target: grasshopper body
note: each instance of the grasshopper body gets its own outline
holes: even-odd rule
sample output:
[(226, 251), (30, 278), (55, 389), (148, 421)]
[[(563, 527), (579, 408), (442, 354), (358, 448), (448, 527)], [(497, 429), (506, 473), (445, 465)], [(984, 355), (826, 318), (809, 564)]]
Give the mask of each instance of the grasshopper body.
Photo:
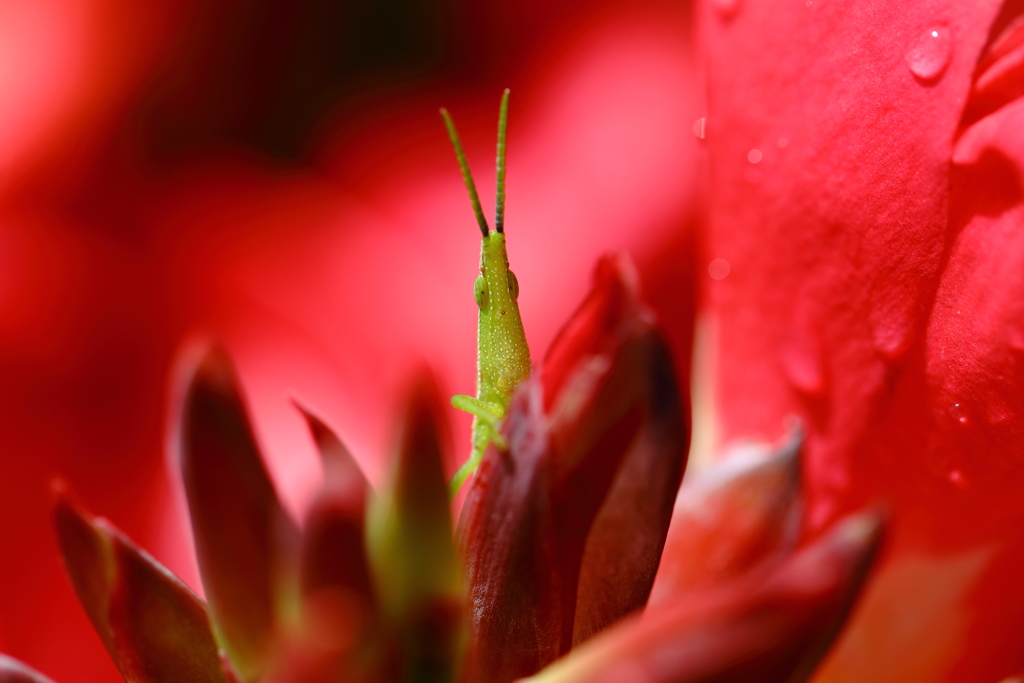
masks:
[(507, 447), (500, 433), (501, 420), (506, 416), (514, 388), (530, 374), (531, 362), (517, 301), (519, 288), (515, 274), (509, 269), (504, 230), (505, 141), (507, 122), (508, 89), (502, 99), (499, 118), (497, 162), (497, 205), (494, 231), (489, 230), (453, 122), (445, 110), (441, 110), (458, 158), (482, 236), (479, 274), (474, 285), (474, 296), (478, 309), (477, 358), (477, 392), (475, 397), (460, 394), (452, 397), (452, 405), (474, 415), (470, 456), (450, 481), (450, 493), (454, 496), (463, 482), (475, 471), (491, 442), (501, 448)]

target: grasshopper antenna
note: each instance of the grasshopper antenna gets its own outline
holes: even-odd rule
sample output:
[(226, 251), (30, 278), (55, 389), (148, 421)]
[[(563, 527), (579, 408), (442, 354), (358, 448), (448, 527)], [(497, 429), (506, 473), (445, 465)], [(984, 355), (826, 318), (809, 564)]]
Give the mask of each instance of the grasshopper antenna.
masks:
[[(440, 113), (444, 120), (449, 136), (454, 148), (477, 221), (483, 236), (486, 240), (489, 234), (489, 229), (483, 213), (478, 194), (467, 163), (453, 120), (445, 108), (441, 108)], [(498, 200), (503, 204), (503, 198)]]
[(496, 171), (497, 179), (495, 226), (496, 233), (504, 233), (505, 187), (506, 165), (506, 141), (508, 106), (510, 90), (506, 87), (502, 97), (499, 114)]

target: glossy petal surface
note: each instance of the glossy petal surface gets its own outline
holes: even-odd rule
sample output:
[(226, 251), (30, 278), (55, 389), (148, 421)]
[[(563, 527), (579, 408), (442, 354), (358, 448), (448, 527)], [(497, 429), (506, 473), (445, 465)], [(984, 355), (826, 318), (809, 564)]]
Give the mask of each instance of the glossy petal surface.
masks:
[[(821, 682), (998, 681), (1024, 667), (1024, 652), (1011, 635), (1024, 629), (1024, 598), (1015, 579), (1024, 560), (1020, 487), (1024, 461), (1019, 343), (1021, 287), (1021, 142), (1019, 2), (836, 3), (819, 1), (787, 4), (746, 0), (728, 17), (716, 1), (702, 4), (700, 16), (709, 64), (708, 150), (712, 156), (709, 257), (729, 261), (729, 275), (712, 283), (711, 298), (720, 332), (718, 387), (724, 437), (779, 437), (787, 414), (800, 414), (807, 428), (808, 524), (813, 531), (872, 500), (884, 499), (893, 511), (892, 542), (858, 618), (821, 673)], [(918, 617), (903, 623), (892, 618), (908, 612)]]

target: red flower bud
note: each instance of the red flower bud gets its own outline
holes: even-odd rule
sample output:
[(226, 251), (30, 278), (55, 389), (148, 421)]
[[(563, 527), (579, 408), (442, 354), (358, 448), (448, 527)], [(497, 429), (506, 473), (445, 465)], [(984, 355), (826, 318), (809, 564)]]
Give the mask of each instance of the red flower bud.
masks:
[(216, 347), (208, 352), (192, 375), (185, 398), (180, 429), (181, 468), (189, 505), (198, 562), (217, 637), (242, 681), (255, 681), (267, 664), (274, 635), (279, 590), (286, 584), (287, 556), (297, 545), (298, 531), (282, 508), (263, 464), (230, 361), (224, 351)]
[(751, 575), (700, 594), (694, 593), (618, 625), (531, 679), (532, 683), (616, 683), (623, 680), (644, 683), (791, 683), (807, 680), (842, 625), (876, 554), (881, 537), (881, 518), (871, 513), (848, 517), (824, 536), (765, 576)]
[(381, 668), (389, 653), (383, 648), (382, 633), (377, 618), (378, 600), (372, 581), (365, 546), (365, 512), (369, 488), (364, 476), (346, 447), (325, 424), (299, 405), (309, 426), (321, 456), (324, 478), (319, 494), (307, 516), (302, 543), (300, 580), (301, 618), (280, 641), (271, 679), (276, 683), (366, 682), (382, 680)]
[(671, 600), (685, 593), (706, 588), (724, 580), (740, 576), (765, 563), (780, 559), (793, 550), (797, 541), (801, 509), (800, 466), (802, 436), (795, 432), (774, 454), (750, 453), (748, 448), (739, 449), (697, 477), (686, 481), (680, 490), (657, 578), (651, 593), (650, 605)]
[[(93, 625), (125, 679), (133, 683), (177, 683), (181, 681), (225, 683), (205, 606), (198, 597), (159, 563), (139, 549), (103, 519), (93, 517), (72, 503), (62, 486), (58, 484), (54, 515), (61, 551), (74, 588)], [(29, 678), (9, 680), (46, 680)], [(0, 672), (0, 681), (6, 680)]]
[(469, 489), (458, 530), (473, 611), (473, 648), (466, 672), (468, 680), (506, 681), (535, 672), (605, 625), (644, 604), (652, 584), (685, 460), (688, 431), (668, 349), (637, 297), (630, 267), (622, 258), (605, 258), (598, 264), (595, 287), (555, 342), (540, 371), (518, 388), (504, 426), (510, 451), (490, 449)]
[(365, 548), (364, 522), (368, 485), (363, 474), (347, 449), (332, 431), (320, 420), (300, 406), (319, 449), (323, 466), (324, 482), (319, 495), (307, 518), (304, 533), (301, 581), (304, 593), (310, 594), (320, 590), (339, 590), (351, 593), (372, 611), (376, 604)]
[(406, 400), (398, 432), (397, 449), (389, 479), (371, 506), (367, 526), (368, 546), (375, 585), (382, 604), (383, 615), (398, 642), (403, 680), (447, 681), (456, 669), (463, 644), (463, 591), (455, 551), (447, 490), (443, 467), (442, 445), (447, 442), (442, 415), (443, 405), (432, 376), (422, 373)]

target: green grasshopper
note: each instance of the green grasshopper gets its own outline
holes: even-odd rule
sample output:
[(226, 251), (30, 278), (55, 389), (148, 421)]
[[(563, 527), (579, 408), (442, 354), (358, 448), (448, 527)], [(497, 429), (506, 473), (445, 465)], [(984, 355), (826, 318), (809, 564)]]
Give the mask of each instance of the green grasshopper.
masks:
[(515, 274), (509, 269), (504, 233), (505, 177), (507, 114), (509, 92), (506, 88), (501, 101), (498, 128), (497, 159), (497, 196), (494, 232), (489, 230), (480, 202), (454, 123), (445, 108), (440, 110), (452, 142), (482, 237), (479, 274), (474, 285), (474, 296), (478, 309), (477, 358), (477, 397), (460, 394), (454, 395), (451, 400), (452, 405), (473, 415), (472, 446), (469, 458), (457, 471), (449, 483), (449, 494), (454, 497), (463, 483), (478, 467), (490, 442), (503, 449), (508, 446), (500, 432), (501, 423), (507, 412), (514, 388), (529, 375), (532, 366), (517, 301), (520, 288)]

